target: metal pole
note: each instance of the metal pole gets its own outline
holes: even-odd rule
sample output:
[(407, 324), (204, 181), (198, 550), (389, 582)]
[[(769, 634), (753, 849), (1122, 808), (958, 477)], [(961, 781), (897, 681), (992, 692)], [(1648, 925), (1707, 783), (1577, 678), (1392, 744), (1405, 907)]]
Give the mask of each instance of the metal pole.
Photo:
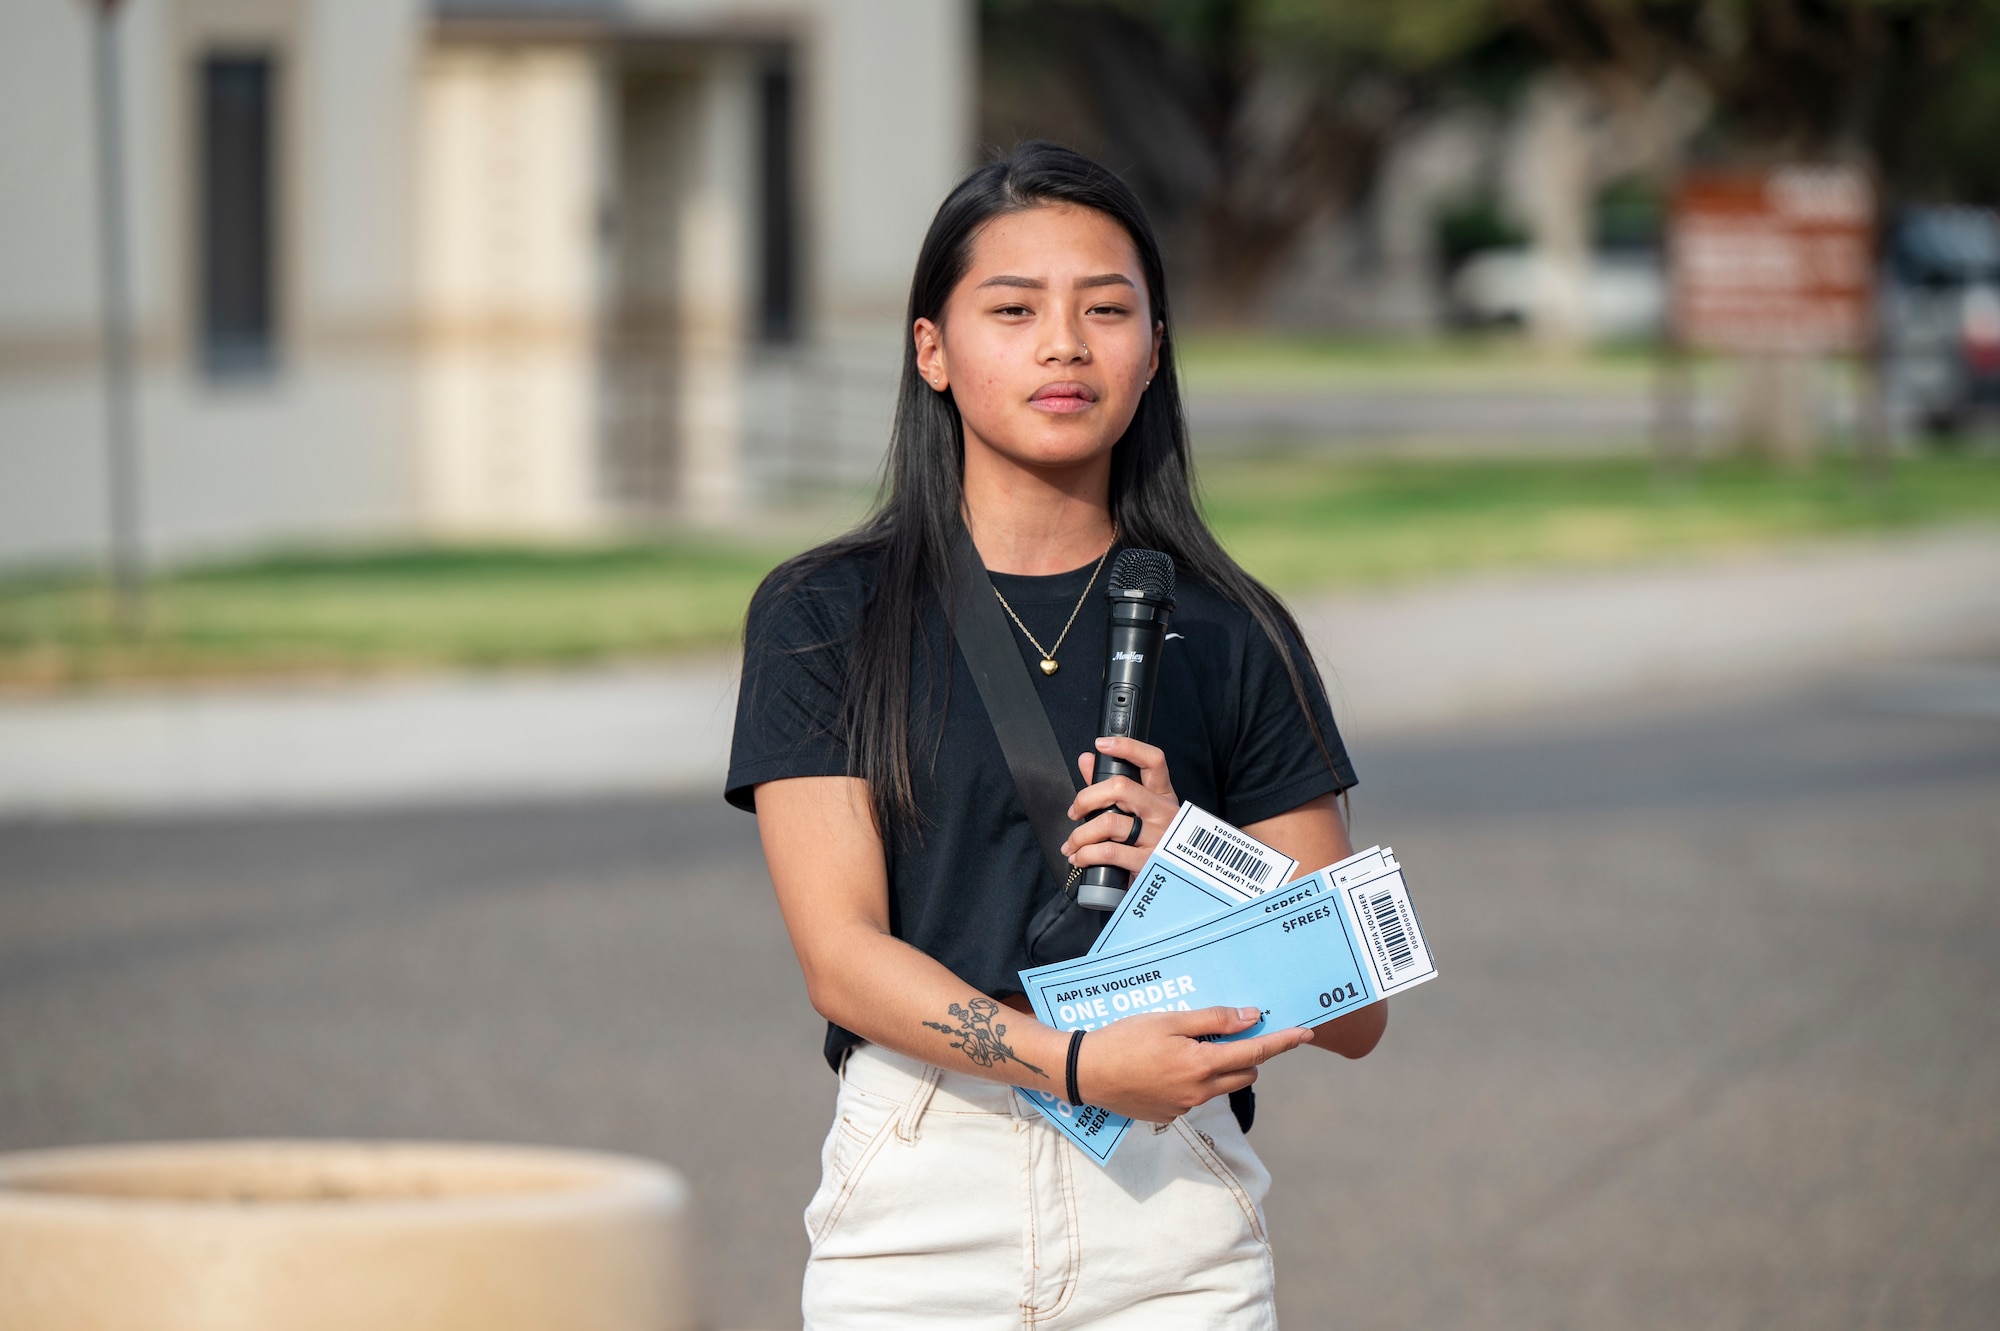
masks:
[(122, 123), (115, 0), (102, 0), (93, 7), (94, 77), (97, 107), (102, 323), (107, 440), (110, 558), (116, 620), (121, 630), (136, 636), (144, 627), (143, 574), (140, 529), (140, 479), (134, 391), (134, 358), (125, 219)]
[[(1884, 498), (1890, 488), (1893, 444), (1888, 382), (1891, 347), (1880, 302), (1883, 283), (1877, 277), (1866, 289), (1864, 301), (1864, 332), (1859, 358), (1859, 434), (1857, 449), (1863, 487), (1876, 499)], [(1885, 247), (1878, 211), (1875, 229), (1871, 232), (1872, 254), (1879, 266)], [(1879, 188), (1874, 197), (1880, 199)]]
[(1670, 327), (1663, 333), (1655, 358), (1654, 436), (1656, 477), (1667, 486), (1684, 486), (1692, 482), (1696, 450), (1696, 399), (1698, 391), (1692, 359), (1676, 328)]
[(1860, 470), (1865, 488), (1876, 498), (1885, 494), (1890, 487), (1892, 464), (1892, 445), (1883, 339), (1876, 333), (1862, 352), (1859, 369), (1859, 440)]

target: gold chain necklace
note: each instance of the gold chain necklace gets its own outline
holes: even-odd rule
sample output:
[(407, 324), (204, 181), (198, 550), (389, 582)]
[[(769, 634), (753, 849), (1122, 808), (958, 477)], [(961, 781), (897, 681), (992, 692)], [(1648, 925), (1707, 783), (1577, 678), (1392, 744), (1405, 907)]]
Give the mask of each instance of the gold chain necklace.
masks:
[(1045, 650), (996, 587), (994, 591), (1002, 606), (1041, 657), (1040, 668), (1045, 675), (1052, 676), (1059, 668), (1054, 653), (1059, 650), (1090, 592), (1103, 565), (1118, 538), (1118, 527), (1115, 521), (1110, 541), (1094, 568), (1090, 579), (1052, 648)]

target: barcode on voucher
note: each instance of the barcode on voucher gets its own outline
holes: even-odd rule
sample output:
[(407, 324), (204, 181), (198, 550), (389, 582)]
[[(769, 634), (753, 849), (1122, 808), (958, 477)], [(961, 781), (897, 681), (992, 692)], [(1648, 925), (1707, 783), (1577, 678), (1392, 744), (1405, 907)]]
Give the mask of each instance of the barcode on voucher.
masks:
[(1435, 976), (1435, 966), (1399, 870), (1388, 874), (1348, 888), (1348, 901), (1381, 992), (1385, 994)]
[(1262, 884), (1275, 867), (1247, 848), (1234, 844), (1206, 828), (1194, 827), (1190, 829), (1185, 843), (1190, 849), (1208, 858), (1218, 865), (1229, 869), (1257, 884)]
[(1406, 930), (1396, 908), (1396, 904), (1392, 893), (1384, 891), (1369, 899), (1369, 909), (1380, 932), (1392, 976), (1414, 965), (1415, 959)]

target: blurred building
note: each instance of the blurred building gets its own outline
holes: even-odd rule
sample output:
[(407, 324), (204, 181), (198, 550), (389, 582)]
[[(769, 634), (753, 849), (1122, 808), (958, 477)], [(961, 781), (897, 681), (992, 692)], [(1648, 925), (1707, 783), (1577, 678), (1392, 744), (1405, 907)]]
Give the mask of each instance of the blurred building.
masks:
[[(656, 519), (724, 520), (772, 490), (867, 474), (884, 446), (908, 276), (924, 225), (972, 153), (974, 24), (965, 0), (127, 0), (120, 21), (146, 535), (154, 552), (180, 553), (278, 541), (414, 534), (570, 536)], [(106, 521), (89, 5), (46, 0), (0, 7), (0, 560), (87, 556), (102, 545)]]

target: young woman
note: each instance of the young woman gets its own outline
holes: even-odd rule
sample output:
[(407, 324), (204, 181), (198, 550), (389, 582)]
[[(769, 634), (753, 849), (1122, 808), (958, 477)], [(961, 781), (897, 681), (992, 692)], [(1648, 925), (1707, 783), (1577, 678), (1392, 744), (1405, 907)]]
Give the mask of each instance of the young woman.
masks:
[[(1315, 670), (1288, 611), (1223, 552), (1198, 516), (1176, 380), (1161, 256), (1136, 197), (1107, 169), (1055, 144), (1033, 143), (969, 175), (940, 206), (918, 256), (884, 498), (866, 525), (776, 570), (751, 605), (727, 798), (755, 812), (770, 874), (841, 1084), (820, 1187), (804, 1214), (812, 1245), (803, 1294), (809, 1328), (1274, 1327), (1271, 1265), (1261, 1205), (1269, 1180), (1227, 1103), (1268, 1058), (1308, 1042), (1357, 1058), (1377, 1043), (1386, 1017), (1380, 1004), (1319, 1027), (1212, 1044), (1255, 1024), (1255, 1008), (1134, 1016), (1088, 1034), (1076, 1070), (1083, 1100), (1141, 1120), (1105, 1169), (1089, 1161), (1012, 1091), (1017, 1086), (1064, 1095), (1068, 1036), (1033, 1019), (1020, 992), (1028, 921), (1057, 890), (949, 622), (951, 544), (968, 528), (1055, 730), (1088, 782), (1097, 753), (1133, 761), (1144, 776), (1084, 786), (1069, 814), (1083, 823), (1063, 847), (1072, 864), (1139, 867), (1185, 797), (1315, 868), (1351, 853), (1334, 801), (1354, 781)], [(1166, 551), (1178, 567), (1178, 603), (1162, 662), (1151, 744), (1095, 738), (1107, 624), (1103, 573), (1121, 546)]]

